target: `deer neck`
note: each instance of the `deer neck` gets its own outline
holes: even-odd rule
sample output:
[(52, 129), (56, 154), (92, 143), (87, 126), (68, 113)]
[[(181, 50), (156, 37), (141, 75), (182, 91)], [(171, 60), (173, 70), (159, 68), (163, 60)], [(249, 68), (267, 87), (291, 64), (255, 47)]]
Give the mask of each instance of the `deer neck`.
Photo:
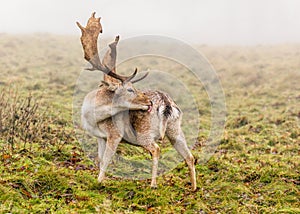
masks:
[(101, 121), (117, 114), (120, 112), (128, 110), (127, 109), (127, 108), (123, 106), (119, 106), (118, 103), (114, 103), (113, 101), (114, 97), (114, 93), (109, 91), (104, 88), (102, 89), (100, 89), (97, 93), (96, 99), (95, 100), (94, 111), (97, 118), (97, 122), (99, 122)]

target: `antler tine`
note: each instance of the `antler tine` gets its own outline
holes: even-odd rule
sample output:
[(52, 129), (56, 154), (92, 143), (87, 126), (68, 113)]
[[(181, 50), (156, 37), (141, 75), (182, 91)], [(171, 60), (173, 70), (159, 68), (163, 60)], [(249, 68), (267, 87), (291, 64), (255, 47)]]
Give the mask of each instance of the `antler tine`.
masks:
[[(102, 33), (102, 27), (100, 21), (101, 18), (95, 18), (95, 12), (93, 12), (87, 23), (87, 27), (83, 27), (79, 22), (76, 22), (82, 33), (81, 37), (81, 41), (84, 52), (84, 57), (92, 66), (93, 67), (86, 70), (99, 70), (112, 77), (121, 81), (122, 83), (130, 81), (136, 74), (133, 74), (127, 77), (128, 76), (122, 76), (117, 74), (112, 71), (115, 68), (110, 68), (102, 64), (99, 57), (97, 43), (99, 34)], [(117, 43), (119, 38), (116, 38)]]
[(136, 68), (133, 74), (128, 77), (125, 81), (124, 83), (130, 82), (136, 75), (137, 73), (137, 68)]
[(142, 80), (148, 76), (149, 72), (146, 72), (146, 74), (142, 76), (142, 77), (132, 81), (130, 82), (134, 84), (135, 83)]

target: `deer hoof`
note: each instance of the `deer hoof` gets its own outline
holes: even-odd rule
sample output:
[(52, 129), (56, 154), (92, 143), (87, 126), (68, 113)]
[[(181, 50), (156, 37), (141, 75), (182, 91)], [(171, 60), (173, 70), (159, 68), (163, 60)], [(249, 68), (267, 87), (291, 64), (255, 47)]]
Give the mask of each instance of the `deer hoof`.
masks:
[(153, 189), (157, 189), (157, 186), (156, 181), (155, 183), (151, 183), (151, 188)]
[(103, 181), (105, 177), (100, 175), (98, 177), (98, 182), (101, 183)]
[(192, 186), (192, 190), (194, 193), (197, 189), (197, 186)]

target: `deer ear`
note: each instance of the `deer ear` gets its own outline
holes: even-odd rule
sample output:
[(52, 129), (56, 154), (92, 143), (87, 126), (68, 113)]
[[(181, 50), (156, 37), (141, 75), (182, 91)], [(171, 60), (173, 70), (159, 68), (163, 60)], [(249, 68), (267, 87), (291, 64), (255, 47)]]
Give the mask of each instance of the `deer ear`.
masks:
[(111, 83), (109, 83), (105, 81), (102, 80), (100, 85), (99, 86), (99, 87), (106, 86), (108, 90), (114, 92), (118, 87), (118, 86)]
[(102, 86), (103, 85), (108, 86), (111, 85), (107, 82), (103, 80), (102, 80), (100, 85)]

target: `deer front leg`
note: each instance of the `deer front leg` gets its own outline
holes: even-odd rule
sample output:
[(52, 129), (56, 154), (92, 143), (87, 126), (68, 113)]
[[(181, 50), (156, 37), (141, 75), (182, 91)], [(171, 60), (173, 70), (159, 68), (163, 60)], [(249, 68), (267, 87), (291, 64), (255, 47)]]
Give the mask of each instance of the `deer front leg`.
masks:
[(152, 163), (153, 161), (152, 170), (152, 175), (151, 186), (152, 188), (156, 188), (157, 187), (156, 176), (157, 178), (158, 166), (158, 162), (159, 158), (160, 150), (159, 146), (154, 142), (155, 143), (146, 144), (148, 145), (142, 146), (148, 151), (149, 151), (152, 157)]
[(100, 164), (103, 159), (104, 154), (106, 146), (106, 142), (105, 139), (101, 138), (97, 138), (98, 144), (98, 156), (99, 164), (99, 168), (101, 168)]
[(102, 158), (100, 162), (100, 170), (98, 178), (98, 181), (99, 183), (102, 182), (105, 177), (105, 173), (107, 168), (110, 163), (112, 158), (116, 151), (118, 145), (121, 140), (121, 138), (119, 137), (117, 138), (108, 138), (106, 144), (105, 150)]

